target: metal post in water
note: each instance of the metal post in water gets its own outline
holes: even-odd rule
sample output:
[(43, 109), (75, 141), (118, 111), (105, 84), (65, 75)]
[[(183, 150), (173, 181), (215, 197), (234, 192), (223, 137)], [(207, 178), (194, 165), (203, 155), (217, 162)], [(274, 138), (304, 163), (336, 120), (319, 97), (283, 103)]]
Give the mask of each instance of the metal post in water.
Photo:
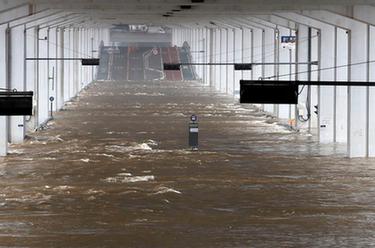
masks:
[(189, 128), (189, 146), (190, 146), (192, 150), (198, 150), (199, 146), (199, 141), (198, 137), (199, 131), (198, 122), (198, 118), (196, 115), (192, 115), (190, 119)]
[(52, 96), (48, 99), (50, 100), (51, 108), (50, 114), (50, 118), (53, 119), (53, 101), (55, 100), (53, 96)]

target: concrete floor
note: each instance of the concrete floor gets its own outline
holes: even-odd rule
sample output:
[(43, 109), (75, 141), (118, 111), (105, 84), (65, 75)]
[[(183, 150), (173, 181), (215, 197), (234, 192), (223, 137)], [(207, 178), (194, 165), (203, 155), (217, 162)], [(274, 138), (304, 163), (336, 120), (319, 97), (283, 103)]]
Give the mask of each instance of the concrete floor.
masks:
[[(279, 125), (252, 107), (239, 105), (234, 100), (194, 83), (97, 82), (93, 84), (74, 101), (67, 105), (44, 130), (31, 135), (25, 145), (12, 146), (11, 155), (0, 162), (0, 246), (9, 247), (369, 247), (375, 245), (375, 160), (350, 160), (343, 157), (342, 147), (319, 146), (309, 135), (293, 132)], [(200, 150), (192, 153), (187, 146), (187, 133), (190, 114), (197, 114), (200, 119)]]

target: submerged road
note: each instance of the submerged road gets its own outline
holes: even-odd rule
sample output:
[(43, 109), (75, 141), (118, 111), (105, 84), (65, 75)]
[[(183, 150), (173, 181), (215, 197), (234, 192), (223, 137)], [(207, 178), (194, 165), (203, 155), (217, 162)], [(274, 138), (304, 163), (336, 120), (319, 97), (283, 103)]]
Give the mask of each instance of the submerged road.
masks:
[[(253, 108), (239, 105), (230, 98), (193, 83), (98, 82), (93, 84), (74, 101), (67, 105), (45, 129), (30, 136), (26, 144), (12, 147), (10, 156), (0, 162), (0, 247), (371, 247), (375, 246), (375, 160), (350, 160), (343, 157), (339, 147), (333, 156), (329, 147), (320, 146), (307, 135), (289, 131)], [(200, 116), (200, 151), (194, 152), (187, 149), (187, 127), (191, 113)]]

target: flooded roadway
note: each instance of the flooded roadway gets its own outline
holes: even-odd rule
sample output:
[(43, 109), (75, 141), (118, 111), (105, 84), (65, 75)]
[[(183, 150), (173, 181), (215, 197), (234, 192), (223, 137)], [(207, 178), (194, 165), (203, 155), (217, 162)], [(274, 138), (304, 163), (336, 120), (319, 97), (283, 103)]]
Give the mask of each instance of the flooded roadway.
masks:
[[(318, 146), (308, 135), (291, 132), (252, 108), (241, 106), (229, 98), (192, 83), (151, 83), (99, 82), (92, 85), (62, 111), (44, 130), (32, 135), (26, 144), (12, 147), (10, 156), (0, 162), (0, 247), (373, 247), (375, 243), (375, 160), (351, 160), (343, 158), (342, 148), (338, 147), (330, 157), (331, 147)], [(200, 151), (192, 152), (187, 149), (187, 126), (191, 113), (200, 116)]]

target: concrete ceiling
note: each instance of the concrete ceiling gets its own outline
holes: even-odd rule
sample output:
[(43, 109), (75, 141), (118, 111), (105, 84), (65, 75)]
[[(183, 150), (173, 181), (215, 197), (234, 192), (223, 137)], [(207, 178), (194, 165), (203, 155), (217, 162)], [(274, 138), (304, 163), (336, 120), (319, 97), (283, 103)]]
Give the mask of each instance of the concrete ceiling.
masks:
[[(22, 0), (0, 0), (5, 4), (25, 2), (32, 5), (35, 12), (47, 9), (60, 10), (80, 14), (86, 17), (92, 22), (104, 24), (143, 24), (166, 25), (178, 25), (186, 23), (195, 23), (206, 22), (212, 18), (218, 18), (222, 19), (236, 17), (264, 14), (269, 14), (276, 11), (297, 11), (310, 9), (326, 9), (350, 16), (353, 5), (373, 5), (375, 0), (269, 0), (206, 0), (202, 3), (192, 3), (192, 0)], [(192, 5), (191, 9), (182, 10), (180, 5)], [(167, 17), (162, 17), (168, 12), (172, 12), (171, 16)]]

